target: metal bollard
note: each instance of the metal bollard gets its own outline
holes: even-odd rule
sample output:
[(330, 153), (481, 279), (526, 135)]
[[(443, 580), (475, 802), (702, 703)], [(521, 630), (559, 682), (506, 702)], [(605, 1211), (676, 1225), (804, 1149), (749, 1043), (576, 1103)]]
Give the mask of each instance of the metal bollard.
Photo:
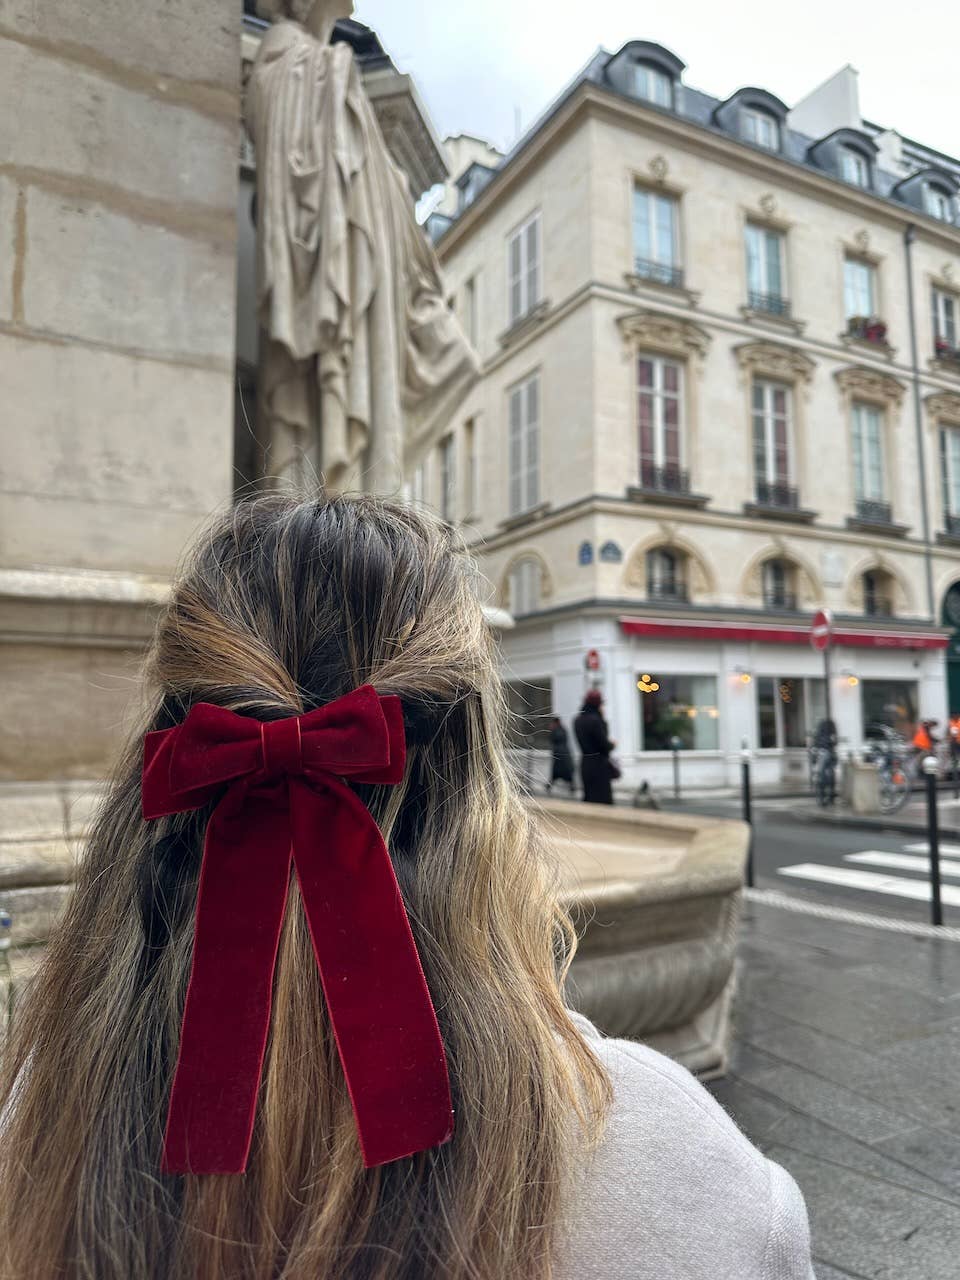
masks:
[(751, 775), (751, 766), (752, 752), (745, 746), (741, 753), (743, 820), (749, 828), (748, 852), (746, 870), (746, 882), (748, 887), (754, 887), (754, 838), (752, 814)]
[(680, 778), (680, 751), (682, 743), (678, 737), (674, 736), (671, 740), (671, 747), (673, 755), (673, 768), (674, 800), (679, 801), (681, 797)]
[(926, 779), (928, 810), (928, 827), (931, 897), (931, 917), (933, 925), (938, 926), (943, 925), (943, 917), (941, 897), (941, 883), (937, 786), (939, 767), (937, 759), (931, 755), (923, 759), (923, 769)]
[(10, 959), (12, 917), (4, 908), (0, 907), (0, 967), (7, 981), (6, 1021), (8, 1028), (12, 1019), (14, 996), (13, 975)]

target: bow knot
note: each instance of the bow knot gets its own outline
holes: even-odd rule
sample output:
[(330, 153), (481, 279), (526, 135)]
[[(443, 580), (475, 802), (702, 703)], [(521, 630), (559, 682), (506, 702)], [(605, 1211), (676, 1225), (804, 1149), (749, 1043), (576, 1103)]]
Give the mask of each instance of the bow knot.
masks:
[[(354, 1111), (365, 1165), (374, 1167), (438, 1145), (451, 1137), (453, 1120), (447, 1064), (435, 1014), (389, 854), (371, 812), (342, 780), (392, 785), (403, 778), (405, 747), (401, 701), (366, 686), (303, 716), (263, 723), (208, 704), (195, 704), (180, 727), (146, 735), (142, 786), (143, 816), (150, 819), (195, 809), (219, 798), (207, 825), (197, 902), (192, 966), (165, 1134), (162, 1168), (167, 1173), (235, 1173), (246, 1169), (269, 1025), (274, 970), (293, 863), (329, 1014)], [(284, 798), (265, 793), (257, 783), (287, 778)]]
[(303, 772), (302, 731), (299, 716), (260, 724), (262, 767), (267, 777), (298, 775)]

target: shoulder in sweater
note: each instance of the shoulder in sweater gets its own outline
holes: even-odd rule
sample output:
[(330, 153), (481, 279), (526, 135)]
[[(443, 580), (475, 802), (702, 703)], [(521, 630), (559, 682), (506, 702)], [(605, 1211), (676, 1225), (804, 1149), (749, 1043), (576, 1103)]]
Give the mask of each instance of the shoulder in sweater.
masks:
[(603, 1038), (586, 1020), (576, 1016), (577, 1024), (611, 1076), (615, 1096), (604, 1137), (597, 1150), (585, 1153), (568, 1214), (567, 1239), (556, 1280), (813, 1280), (806, 1209), (797, 1186), (786, 1172), (763, 1157), (704, 1088), (683, 1067), (638, 1043)]

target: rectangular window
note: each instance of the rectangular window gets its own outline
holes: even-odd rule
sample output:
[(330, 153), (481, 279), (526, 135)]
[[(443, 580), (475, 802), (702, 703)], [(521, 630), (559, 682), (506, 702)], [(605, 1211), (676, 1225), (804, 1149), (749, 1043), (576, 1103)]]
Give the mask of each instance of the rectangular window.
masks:
[(743, 139), (767, 149), (775, 151), (779, 149), (779, 130), (778, 123), (772, 116), (760, 111), (745, 109), (741, 114)]
[(634, 193), (634, 207), (633, 228), (635, 267), (638, 275), (668, 284), (678, 284), (679, 256), (677, 202), (673, 197), (637, 186)]
[(510, 515), (517, 515), (536, 506), (540, 500), (539, 462), (540, 418), (540, 386), (539, 375), (533, 375), (509, 391), (509, 483)]
[(864, 732), (869, 738), (871, 726), (883, 725), (910, 741), (916, 729), (918, 701), (918, 687), (915, 681), (897, 681), (863, 680), (861, 684)]
[(791, 677), (764, 677), (757, 680), (758, 741), (761, 749), (803, 749), (825, 715), (825, 687), (823, 679), (806, 679)]
[(932, 291), (932, 313), (934, 334), (938, 345), (942, 343), (952, 352), (957, 351), (957, 296), (935, 287)]
[(748, 222), (745, 232), (749, 305), (762, 310), (772, 310), (771, 301), (780, 301), (785, 297), (784, 264), (784, 237), (780, 232)]
[(535, 308), (541, 299), (541, 254), (540, 215), (538, 211), (510, 236), (508, 243), (508, 278), (509, 324), (515, 324)]
[(508, 607), (513, 616), (521, 616), (535, 612), (540, 607), (542, 586), (542, 568), (540, 562), (532, 557), (525, 557), (513, 566), (508, 579)]
[(841, 154), (841, 172), (843, 179), (864, 189), (869, 186), (869, 165), (867, 159), (857, 151), (845, 147)]
[(646, 64), (638, 63), (635, 70), (635, 90), (638, 97), (663, 107), (670, 108), (672, 104), (672, 84), (670, 78), (662, 72)]
[(531, 750), (550, 750), (549, 732), (553, 699), (552, 681), (545, 677), (535, 677), (529, 680), (517, 680), (506, 682), (505, 689), (509, 712), (509, 739), (511, 747)]
[(474, 276), (467, 280), (464, 286), (463, 318), (466, 335), (471, 344), (476, 348), (479, 338), (478, 291), (478, 277)]
[(439, 444), (440, 500), (440, 516), (446, 521), (451, 522), (455, 519), (456, 493), (456, 464), (454, 435), (450, 434)]
[(876, 273), (873, 265), (860, 259), (847, 257), (844, 264), (844, 297), (845, 315), (848, 320), (855, 317), (868, 319), (876, 315)]
[(465, 498), (467, 510), (466, 514), (472, 516), (478, 514), (478, 437), (476, 419), (469, 419), (464, 425), (464, 442), (466, 466), (465, 473)]
[(792, 477), (791, 402), (791, 389), (787, 385), (763, 379), (756, 379), (753, 384), (753, 428), (755, 476), (759, 492), (765, 486), (790, 486)]
[(953, 222), (953, 199), (947, 192), (930, 184), (925, 184), (924, 191), (924, 204), (927, 213), (943, 222)]
[(682, 461), (682, 368), (678, 362), (654, 356), (642, 355), (638, 358), (638, 387), (640, 482), (644, 488), (661, 488), (669, 486), (671, 478), (678, 479)]
[(874, 406), (855, 402), (852, 409), (853, 421), (853, 453), (855, 488), (855, 496), (858, 501), (871, 502), (882, 502), (885, 498), (885, 471), (883, 455), (883, 424), (881, 410)]
[(670, 751), (674, 739), (678, 739), (683, 749), (712, 751), (719, 749), (719, 712), (717, 702), (717, 678), (712, 675), (678, 676), (653, 676), (647, 681), (639, 674), (637, 678), (641, 707), (641, 752)]
[(943, 427), (939, 433), (943, 508), (946, 515), (954, 517), (960, 516), (960, 427)]
[(411, 486), (411, 499), (414, 503), (421, 504), (426, 503), (426, 471), (425, 464), (421, 463), (416, 468), (413, 475)]

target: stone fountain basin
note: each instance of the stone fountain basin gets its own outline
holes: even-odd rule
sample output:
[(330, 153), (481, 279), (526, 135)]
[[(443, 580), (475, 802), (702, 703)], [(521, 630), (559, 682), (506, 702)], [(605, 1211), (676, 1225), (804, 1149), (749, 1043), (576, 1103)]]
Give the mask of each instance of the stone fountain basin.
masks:
[(678, 1060), (704, 1079), (726, 1071), (739, 920), (749, 835), (746, 825), (733, 821), (555, 800), (532, 802), (559, 862), (565, 904), (572, 914), (581, 940), (566, 986), (567, 1001), (609, 1035), (640, 1040)]

